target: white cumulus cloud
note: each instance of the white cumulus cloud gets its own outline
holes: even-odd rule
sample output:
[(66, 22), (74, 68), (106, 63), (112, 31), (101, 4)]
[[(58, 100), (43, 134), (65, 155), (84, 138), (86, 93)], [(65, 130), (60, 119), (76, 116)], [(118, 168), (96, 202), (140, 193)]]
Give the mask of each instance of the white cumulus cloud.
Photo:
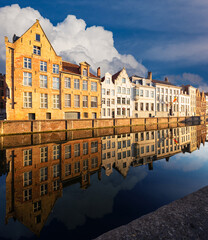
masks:
[(78, 63), (86, 60), (91, 66), (94, 72), (99, 65), (103, 74), (108, 71), (113, 74), (125, 66), (129, 74), (137, 74), (145, 76), (148, 70), (131, 55), (123, 55), (118, 52), (115, 47), (112, 32), (106, 30), (102, 27), (96, 26), (87, 27), (85, 21), (81, 19), (77, 19), (76, 16), (68, 15), (64, 21), (59, 23), (55, 26), (47, 19), (40, 15), (38, 11), (30, 7), (22, 8), (17, 4), (0, 8), (0, 21), (1, 25), (0, 38), (0, 72), (5, 72), (5, 55), (4, 36), (8, 36), (10, 41), (11, 41), (14, 34), (20, 36), (34, 23), (36, 19), (40, 19), (40, 23), (58, 55), (62, 56), (64, 60), (79, 64)]

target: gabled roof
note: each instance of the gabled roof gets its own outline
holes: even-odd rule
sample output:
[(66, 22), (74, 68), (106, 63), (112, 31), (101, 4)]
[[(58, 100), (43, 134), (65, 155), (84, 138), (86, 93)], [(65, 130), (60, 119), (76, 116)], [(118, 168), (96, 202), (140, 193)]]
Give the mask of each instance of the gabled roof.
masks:
[[(62, 71), (74, 74), (80, 75), (80, 67), (79, 65), (70, 63), (71, 62), (62, 61)], [(94, 75), (94, 74), (90, 73), (90, 77), (96, 78), (100, 78)]]
[(123, 70), (122, 68), (121, 70), (116, 73), (113, 75), (112, 76), (112, 82), (115, 83), (115, 81), (119, 75)]

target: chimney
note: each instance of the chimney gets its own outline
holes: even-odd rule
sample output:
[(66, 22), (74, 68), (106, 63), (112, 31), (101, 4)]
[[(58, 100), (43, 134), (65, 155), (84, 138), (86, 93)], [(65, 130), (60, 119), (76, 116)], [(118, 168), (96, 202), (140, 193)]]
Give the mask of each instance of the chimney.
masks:
[(169, 82), (168, 77), (165, 77), (165, 82)]
[(148, 72), (148, 79), (152, 80), (152, 72)]
[(99, 68), (98, 66), (97, 71), (97, 77), (99, 77), (100, 79), (101, 75), (100, 66)]

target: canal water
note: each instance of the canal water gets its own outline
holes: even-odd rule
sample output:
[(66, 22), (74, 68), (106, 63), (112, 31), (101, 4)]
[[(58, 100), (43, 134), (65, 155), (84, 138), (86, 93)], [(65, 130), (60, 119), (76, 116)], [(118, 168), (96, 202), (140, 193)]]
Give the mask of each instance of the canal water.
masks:
[(160, 207), (208, 185), (208, 138), (206, 125), (199, 125), (195, 126), (187, 126), (154, 130), (135, 130), (123, 128), (119, 130), (112, 129), (81, 131), (12, 136), (1, 138), (0, 163), (0, 239), (58, 239), (62, 238), (73, 239), (93, 239), (105, 232), (129, 222)]

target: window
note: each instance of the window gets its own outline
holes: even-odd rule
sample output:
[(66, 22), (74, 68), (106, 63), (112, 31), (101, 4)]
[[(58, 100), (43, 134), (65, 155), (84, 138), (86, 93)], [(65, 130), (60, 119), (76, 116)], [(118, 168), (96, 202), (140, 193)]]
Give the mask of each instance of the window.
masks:
[(71, 107), (71, 94), (65, 94), (65, 107)]
[(126, 158), (126, 152), (123, 152), (123, 158)]
[(83, 76), (88, 76), (88, 72), (86, 68), (84, 68), (83, 71)]
[(40, 62), (40, 71), (47, 72), (47, 62), (41, 61)]
[(41, 163), (46, 162), (48, 162), (48, 147), (41, 147), (40, 150), (40, 161)]
[(59, 78), (57, 77), (53, 77), (53, 89), (59, 89)]
[(95, 153), (98, 152), (98, 143), (96, 140), (95, 142), (91, 142), (91, 153)]
[(117, 108), (117, 115), (121, 115), (121, 109), (119, 108)]
[(91, 91), (92, 91), (96, 92), (97, 90), (97, 82), (91, 82)]
[(149, 103), (146, 103), (146, 111), (149, 111)]
[(117, 97), (117, 104), (121, 104), (121, 98), (119, 97)]
[(88, 160), (87, 159), (83, 161), (83, 170), (87, 170), (88, 168)]
[(121, 153), (117, 153), (117, 157), (119, 161), (121, 158)]
[(91, 161), (91, 167), (94, 168), (98, 167), (98, 158), (96, 157), (94, 158), (92, 158)]
[(67, 176), (71, 175), (71, 164), (66, 164), (65, 167), (65, 176)]
[(40, 42), (40, 34), (36, 34), (36, 39), (35, 40)]
[(126, 79), (124, 78), (122, 78), (122, 83), (126, 83)]
[(102, 115), (105, 116), (106, 114), (106, 110), (104, 109), (102, 109)]
[(48, 108), (48, 94), (40, 94), (40, 108)]
[(37, 201), (39, 202), (34, 202), (33, 205), (33, 212), (36, 212), (41, 210), (41, 201)]
[(53, 176), (54, 178), (59, 177), (60, 173), (60, 166), (61, 165), (57, 164), (53, 166)]
[(26, 201), (33, 199), (32, 198), (32, 189), (27, 189), (23, 191), (23, 200)]
[(75, 162), (74, 167), (74, 171), (75, 173), (79, 173), (80, 171), (80, 162)]
[(32, 184), (32, 171), (28, 171), (30, 172), (25, 172), (23, 175), (23, 184), (24, 188), (26, 186), (28, 186)]
[(32, 93), (30, 92), (24, 92), (23, 95), (23, 100), (24, 108), (32, 108)]
[(143, 111), (144, 111), (144, 104), (142, 103), (140, 103), (140, 110)]
[(80, 107), (80, 95), (74, 95), (74, 107), (78, 107), (76, 108)]
[(106, 94), (109, 95), (110, 95), (110, 89), (107, 89)]
[(57, 180), (53, 182), (53, 190), (56, 191), (60, 188), (60, 184), (59, 180)]
[(40, 169), (40, 181), (46, 181), (48, 178), (48, 167), (44, 167)]
[(129, 149), (127, 152), (127, 157), (130, 157), (131, 154)]
[(88, 81), (84, 80), (83, 81), (83, 90), (88, 90)]
[(149, 91), (147, 90), (145, 90), (145, 97), (149, 97)]
[(111, 99), (111, 104), (114, 105), (115, 105), (115, 99)]
[(102, 95), (105, 95), (105, 90), (106, 89), (102, 88)]
[(80, 80), (78, 79), (74, 79), (74, 89), (80, 89)]
[(126, 88), (123, 87), (122, 90), (122, 94), (126, 94)]
[(83, 96), (83, 108), (88, 108), (88, 96)]
[(140, 90), (140, 96), (143, 97), (143, 90)]
[(32, 86), (32, 74), (27, 72), (24, 72), (23, 75), (23, 85), (26, 86)]
[(80, 144), (75, 144), (74, 147), (74, 156), (76, 157), (80, 156)]
[(71, 145), (66, 145), (65, 148), (65, 159), (67, 159), (71, 158)]
[(33, 54), (40, 55), (41, 55), (41, 48), (37, 46), (33, 46)]
[(106, 80), (106, 84), (110, 84), (110, 78), (107, 78)]
[(107, 99), (107, 106), (110, 107), (110, 99)]
[(67, 77), (66, 76), (64, 80), (65, 84), (65, 88), (71, 88), (71, 79)]
[(53, 64), (53, 72), (54, 74), (58, 74), (59, 72), (59, 65), (57, 64)]
[(56, 109), (60, 108), (60, 102), (59, 95), (53, 95), (53, 108)]
[(130, 95), (130, 88), (127, 88), (127, 94)]
[(84, 118), (88, 118), (88, 112), (84, 112)]
[(108, 116), (110, 116), (110, 108), (107, 109)]
[(97, 97), (92, 96), (91, 99), (91, 107), (93, 108), (97, 108)]
[(151, 111), (154, 111), (154, 103), (151, 103)]
[(124, 108), (122, 108), (122, 115), (125, 116), (126, 114), (126, 109)]
[(40, 195), (42, 196), (47, 194), (48, 192), (48, 184), (42, 184), (40, 187)]
[(121, 87), (117, 87), (117, 93), (121, 93)]
[(111, 90), (111, 91), (112, 94), (110, 95), (115, 96), (115, 90)]
[(40, 87), (43, 88), (47, 88), (47, 76), (45, 75), (40, 75)]
[(29, 150), (24, 150), (23, 152), (23, 156), (24, 166), (27, 166), (32, 165), (32, 149), (27, 149)]
[(60, 145), (54, 145), (53, 148), (53, 160), (59, 159), (60, 157)]
[(122, 104), (125, 104), (125, 98), (122, 98)]
[(87, 155), (88, 153), (88, 142), (84, 142), (83, 145), (83, 155)]

